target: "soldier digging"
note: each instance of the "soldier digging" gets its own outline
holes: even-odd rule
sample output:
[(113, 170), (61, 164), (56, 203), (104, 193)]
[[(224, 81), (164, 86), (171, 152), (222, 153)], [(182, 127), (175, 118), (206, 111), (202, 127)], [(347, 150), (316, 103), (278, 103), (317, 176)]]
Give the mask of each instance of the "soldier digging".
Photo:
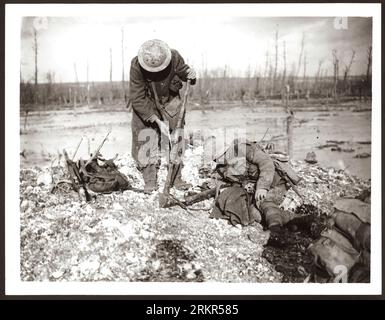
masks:
[[(190, 81), (192, 85), (196, 82), (196, 71), (187, 65), (177, 50), (170, 49), (166, 43), (160, 40), (148, 40), (140, 48), (137, 56), (132, 59), (130, 71), (130, 98), (133, 110), (132, 123), (132, 155), (136, 162), (139, 169), (142, 173), (145, 184), (144, 191), (150, 193), (157, 189), (157, 174), (160, 162), (159, 148), (162, 135), (168, 137), (175, 128), (180, 109), (182, 104), (179, 91), (183, 86), (182, 82)], [(181, 168), (177, 173), (174, 183), (175, 188), (184, 190), (190, 188), (188, 184), (181, 179)]]

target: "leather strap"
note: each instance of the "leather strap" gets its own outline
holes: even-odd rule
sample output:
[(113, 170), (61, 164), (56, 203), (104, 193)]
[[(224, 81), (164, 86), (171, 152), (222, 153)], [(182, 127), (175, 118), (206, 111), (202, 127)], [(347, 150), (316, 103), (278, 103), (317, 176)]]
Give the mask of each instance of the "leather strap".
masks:
[(156, 107), (163, 118), (164, 118), (164, 112), (163, 114), (164, 108), (162, 108), (160, 102), (159, 103), (159, 98), (156, 90), (155, 83), (152, 81), (150, 81), (152, 89), (154, 94), (155, 102)]

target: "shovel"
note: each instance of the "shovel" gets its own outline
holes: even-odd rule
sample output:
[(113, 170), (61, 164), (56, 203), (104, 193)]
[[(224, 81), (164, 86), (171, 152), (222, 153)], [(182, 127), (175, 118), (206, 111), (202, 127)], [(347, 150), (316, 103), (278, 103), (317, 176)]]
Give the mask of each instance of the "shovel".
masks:
[(174, 205), (175, 200), (170, 197), (170, 189), (173, 187), (175, 179), (178, 173), (181, 168), (181, 163), (179, 157), (179, 149), (178, 145), (183, 139), (181, 131), (186, 110), (186, 105), (190, 87), (190, 79), (187, 80), (186, 89), (183, 98), (182, 105), (178, 115), (177, 125), (174, 131), (171, 135), (171, 139), (169, 140), (170, 152), (168, 170), (166, 181), (164, 187), (163, 192), (159, 194), (159, 206), (163, 208), (169, 206)]

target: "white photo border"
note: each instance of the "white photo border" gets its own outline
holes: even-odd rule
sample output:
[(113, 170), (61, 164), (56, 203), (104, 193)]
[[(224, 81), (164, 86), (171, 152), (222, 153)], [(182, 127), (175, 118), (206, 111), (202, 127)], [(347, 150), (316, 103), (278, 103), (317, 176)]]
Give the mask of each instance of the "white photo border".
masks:
[[(328, 3), (324, 4), (296, 3), (294, 4), (6, 4), (5, 9), (5, 291), (6, 295), (190, 295), (341, 295), (382, 295), (382, 241), (381, 164), (381, 4), (355, 4), (351, 3), (337, 4)], [(97, 16), (122, 17), (125, 11), (136, 17), (147, 16), (171, 16), (207, 16), (218, 15), (242, 17), (373, 17), (372, 100), (372, 154), (371, 163), (372, 205), (371, 280), (370, 284), (335, 284), (231, 283), (165, 283), (109, 282), (29, 282), (20, 280), (20, 229), (19, 184), (20, 166), (19, 151), (20, 153), (19, 116), (20, 34), (22, 17), (29, 16), (64, 17)]]

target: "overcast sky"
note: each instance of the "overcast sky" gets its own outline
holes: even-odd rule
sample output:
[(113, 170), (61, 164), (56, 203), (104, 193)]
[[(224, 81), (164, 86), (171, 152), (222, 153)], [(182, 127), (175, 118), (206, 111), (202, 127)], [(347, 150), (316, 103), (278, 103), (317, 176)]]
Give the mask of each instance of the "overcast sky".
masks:
[(109, 81), (110, 54), (112, 48), (113, 66), (113, 80), (121, 80), (122, 74), (121, 31), (124, 27), (124, 66), (127, 79), (131, 59), (136, 55), (141, 44), (148, 39), (156, 38), (164, 40), (169, 46), (178, 50), (188, 63), (200, 71), (204, 62), (209, 70), (227, 67), (234, 76), (246, 75), (248, 68), (252, 73), (259, 72), (263, 76), (267, 51), (273, 64), (274, 56), (274, 36), (278, 29), (279, 45), (278, 71), (283, 69), (283, 43), (286, 43), (288, 73), (297, 65), (302, 36), (305, 35), (305, 50), (307, 58), (307, 75), (315, 75), (319, 61), (323, 60), (323, 69), (332, 75), (332, 50), (336, 49), (341, 62), (340, 69), (341, 75), (345, 64), (349, 64), (352, 48), (356, 51), (351, 73), (357, 75), (366, 73), (366, 52), (372, 41), (372, 18), (348, 18), (347, 28), (336, 28), (334, 17), (309, 18), (223, 17), (210, 18), (206, 17), (146, 17), (108, 18), (28, 17), (23, 18), (21, 32), (21, 73), (24, 80), (32, 81), (34, 74), (33, 28), (37, 27), (39, 52), (38, 56), (39, 82), (45, 81), (47, 72), (54, 71), (56, 82), (70, 82), (75, 81), (74, 63), (76, 65), (79, 81), (85, 81), (87, 61), (89, 65), (89, 81)]

